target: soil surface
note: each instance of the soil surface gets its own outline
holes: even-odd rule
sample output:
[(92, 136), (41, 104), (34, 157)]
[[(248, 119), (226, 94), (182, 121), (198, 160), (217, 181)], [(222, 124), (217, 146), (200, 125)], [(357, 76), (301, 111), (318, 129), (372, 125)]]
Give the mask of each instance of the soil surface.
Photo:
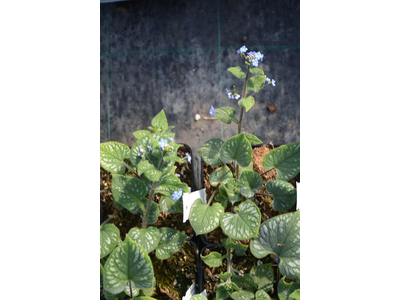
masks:
[[(159, 260), (155, 255), (154, 251), (149, 254), (152, 261), (156, 280), (156, 288), (153, 297), (160, 300), (167, 299), (181, 299), (192, 284), (196, 280), (197, 272), (197, 264), (196, 260), (198, 251), (194, 245), (187, 241), (182, 245), (182, 249), (174, 254), (168, 260)], [(126, 235), (132, 227), (137, 227), (141, 228), (142, 222), (141, 218), (139, 214), (131, 214), (127, 209), (118, 210), (114, 204), (114, 199), (111, 191), (112, 175), (100, 167), (100, 191), (101, 211), (105, 220), (109, 215), (116, 214), (115, 218), (109, 221), (119, 228), (122, 240), (124, 240)], [(193, 234), (193, 230), (189, 222), (182, 223), (183, 216), (182, 213), (166, 213), (160, 212), (158, 220), (152, 225), (158, 228), (165, 227), (175, 229), (185, 234), (190, 238)], [(179, 175), (180, 180), (192, 188), (192, 165), (187, 163), (182, 164), (176, 163), (176, 169), (175, 174)], [(192, 156), (191, 150), (184, 145), (178, 149), (178, 156), (182, 158), (186, 157), (185, 153), (189, 152)], [(158, 203), (162, 195), (156, 195), (154, 200)]]

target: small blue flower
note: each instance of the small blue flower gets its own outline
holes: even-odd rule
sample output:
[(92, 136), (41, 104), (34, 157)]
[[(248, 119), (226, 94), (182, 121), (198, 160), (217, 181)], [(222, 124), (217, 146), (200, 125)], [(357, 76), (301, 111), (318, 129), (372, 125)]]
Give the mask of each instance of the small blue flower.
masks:
[(279, 261), (278, 258), (275, 258), (275, 262), (277, 265)]
[(161, 149), (164, 150), (165, 146), (166, 148), (168, 144), (168, 141), (164, 139), (161, 139), (159, 143), (158, 143)]
[(243, 53), (244, 53), (248, 50), (246, 46), (243, 46), (238, 50), (237, 51), (238, 54)]
[(181, 188), (178, 192), (174, 192), (172, 195), (173, 200), (176, 201), (180, 199), (182, 195), (182, 190)]
[(264, 55), (259, 52), (258, 52), (254, 54), (255, 58), (258, 60), (263, 61), (263, 59)]
[(237, 101), (240, 97), (240, 95), (236, 93), (233, 95), (234, 100), (235, 98)]
[(258, 61), (255, 57), (253, 60), (252, 58), (252, 63), (254, 67), (258, 67), (259, 62)]
[(232, 93), (230, 92), (227, 93), (229, 99), (232, 99)]
[(215, 115), (216, 109), (215, 110), (211, 104), (211, 107), (209, 111), (211, 117), (212, 116), (213, 117)]
[(191, 163), (191, 157), (189, 153), (186, 153), (186, 156), (189, 163)]
[(268, 77), (267, 76), (265, 82), (269, 84), (271, 83), (271, 79)]
[(276, 87), (275, 86), (275, 81), (276, 80), (272, 79), (272, 86)]
[(139, 157), (143, 157), (143, 154), (139, 152), (138, 155)]
[(174, 138), (170, 137), (167, 139), (172, 142), (174, 140), (172, 139)]
[(152, 147), (148, 146), (147, 147), (148, 151), (152, 151)]
[(228, 94), (228, 92), (229, 92), (227, 88), (226, 87), (225, 93)]

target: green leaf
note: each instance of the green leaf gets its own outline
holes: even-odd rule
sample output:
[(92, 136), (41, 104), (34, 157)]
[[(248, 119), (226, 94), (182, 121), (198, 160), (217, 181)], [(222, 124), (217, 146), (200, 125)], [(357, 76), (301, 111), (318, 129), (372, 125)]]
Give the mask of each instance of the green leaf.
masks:
[(246, 138), (250, 143), (252, 145), (258, 145), (263, 143), (259, 138), (252, 134), (246, 134)]
[(231, 298), (235, 300), (249, 300), (254, 299), (254, 293), (247, 291), (243, 290), (241, 291), (237, 291), (232, 293)]
[(157, 186), (156, 191), (158, 193), (169, 196), (176, 191), (179, 191), (180, 188), (185, 193), (190, 193), (190, 191), (187, 185), (179, 180), (180, 179), (173, 174), (169, 174), (171, 175), (167, 175), (161, 179)]
[(230, 169), (225, 164), (224, 166), (216, 169), (212, 172), (210, 176), (209, 181), (212, 186), (216, 186), (220, 183), (226, 184), (228, 179), (233, 178), (233, 175)]
[(267, 153), (263, 160), (263, 167), (267, 170), (272, 168), (276, 168), (277, 174), (276, 179), (288, 181), (295, 177), (299, 173), (300, 169), (300, 143), (291, 143), (279, 147)]
[(120, 232), (118, 228), (113, 224), (107, 224), (102, 227), (100, 227), (100, 259), (101, 259), (106, 256), (117, 246), (120, 241)]
[(220, 253), (216, 252), (212, 252), (206, 256), (201, 255), (202, 260), (209, 266), (212, 267), (219, 267), (222, 263), (224, 258), (225, 260), (226, 256), (227, 255), (222, 256)]
[(252, 150), (250, 142), (246, 139), (244, 133), (242, 133), (231, 138), (224, 143), (221, 148), (220, 153), (220, 158), (222, 162), (226, 163), (230, 163), (234, 160), (236, 160), (239, 166), (245, 167), (249, 165), (252, 160)]
[(271, 300), (271, 298), (267, 292), (263, 290), (258, 290), (260, 291), (257, 291), (255, 295), (256, 299), (257, 300), (265, 299), (270, 300)]
[(115, 201), (124, 207), (129, 210), (135, 209), (141, 199), (146, 196), (147, 192), (147, 188), (145, 184), (139, 179), (132, 177), (125, 176), (116, 174), (114, 174), (112, 178), (112, 193)]
[(123, 292), (128, 281), (131, 281), (132, 287), (135, 288), (148, 288), (152, 287), (154, 273), (151, 259), (142, 247), (127, 236), (124, 242), (117, 247), (111, 254), (106, 263), (104, 269), (104, 283), (103, 285), (104, 289), (113, 294), (117, 294)]
[(126, 296), (124, 292), (114, 295), (103, 289), (105, 299), (108, 300), (116, 300), (125, 299)]
[[(138, 165), (143, 158), (138, 154), (141, 153), (141, 150), (146, 152), (147, 155), (150, 159), (153, 164), (157, 164), (160, 159), (162, 154), (161, 151), (154, 148), (154, 142), (152, 137), (150, 136), (145, 136), (137, 141), (132, 147), (129, 154), (129, 158), (130, 160), (134, 166), (138, 166)], [(148, 151), (148, 147), (150, 147), (154, 150)]]
[(273, 200), (272, 207), (277, 211), (283, 211), (288, 210), (296, 203), (297, 193), (295, 187), (291, 184), (285, 181), (281, 180), (271, 180), (267, 182), (266, 188), (269, 192), (273, 194)]
[(222, 283), (224, 284), (220, 284), (217, 286), (216, 299), (217, 300), (224, 300), (228, 298), (233, 292), (234, 291), (233, 288), (229, 287), (228, 287), (226, 283)]
[(224, 247), (227, 251), (229, 251), (228, 248), (232, 249), (230, 250), (232, 251), (230, 252), (235, 251), (236, 255), (241, 256), (243, 256), (248, 247), (248, 246), (243, 244), (239, 242), (235, 242), (235, 241), (228, 243), (228, 238), (227, 240), (226, 238), (222, 240), (222, 243)]
[(229, 280), (227, 279), (231, 278), (232, 274), (231, 272), (224, 272), (226, 273), (219, 274), (219, 278), (224, 281)]
[(164, 110), (160, 110), (162, 111), (153, 118), (151, 123), (155, 130), (156, 131), (161, 132), (159, 131), (164, 131), (168, 129), (168, 123)]
[(239, 187), (239, 182), (240, 181), (235, 178), (231, 178), (226, 180), (227, 183), (220, 186), (219, 188), (219, 192), (222, 197), (228, 198), (231, 203), (234, 203), (241, 200), (241, 195)]
[(214, 116), (220, 120), (222, 122), (226, 124), (230, 124), (232, 120), (233, 121), (237, 124), (240, 122), (235, 118), (236, 112), (236, 110), (231, 107), (225, 106), (226, 107), (217, 108)]
[(135, 131), (133, 134), (138, 140), (144, 137), (147, 137), (151, 135), (151, 133), (149, 131), (145, 130), (138, 130), (140, 131)]
[(130, 152), (129, 147), (123, 144), (115, 142), (109, 142), (105, 143), (100, 143), (100, 163), (103, 168), (108, 171), (112, 173), (124, 174), (126, 169), (122, 163), (124, 159), (129, 158), (129, 154)]
[(199, 198), (192, 204), (189, 215), (189, 219), (190, 223), (197, 235), (208, 233), (218, 227), (220, 222), (220, 218), (224, 211), (220, 203), (215, 203), (211, 206), (203, 204), (203, 200)]
[(285, 277), (286, 276), (282, 277), (278, 284), (278, 294), (279, 300), (290, 300), (290, 295), (295, 291), (299, 289), (300, 289), (300, 285), (294, 282), (288, 283), (285, 282)]
[(230, 72), (231, 72), (231, 73), (237, 77), (237, 78), (242, 79), (246, 77), (246, 75), (243, 71), (242, 73), (241, 67), (237, 66), (239, 67), (231, 67), (226, 70)]
[(171, 196), (165, 196), (160, 199), (159, 207), (162, 212), (174, 213), (178, 213), (183, 212), (183, 204), (182, 197), (178, 200), (173, 200)]
[[(130, 297), (131, 293), (130, 292), (130, 287), (128, 283), (125, 287), (124, 291), (126, 296)], [(140, 291), (140, 289), (138, 289), (132, 288), (132, 296), (135, 297), (139, 295)], [(135, 299), (137, 298), (133, 298), (131, 299)]]
[(279, 269), (282, 275), (292, 279), (300, 276), (300, 211), (280, 215), (272, 218), (264, 222), (260, 227), (258, 238), (252, 239), (250, 245), (250, 249), (252, 253), (256, 258), (260, 259), (272, 253), (279, 257)]
[(244, 107), (246, 110), (246, 112), (254, 105), (255, 101), (253, 97), (251, 96), (244, 98), (238, 101), (238, 105), (241, 107)]
[(156, 249), (156, 254), (157, 258), (162, 260), (167, 259), (173, 254), (181, 249), (182, 246), (186, 239), (186, 235), (176, 230), (167, 227), (159, 228), (160, 234), (160, 240), (158, 245)]
[(148, 179), (149, 179), (152, 181), (157, 181), (159, 180), (161, 176), (161, 172), (155, 168), (152, 164), (150, 164), (148, 160), (141, 160), (139, 164), (138, 165), (138, 175), (140, 175), (144, 173)]
[(151, 297), (145, 296), (140, 296), (142, 297), (138, 297), (132, 298), (135, 300), (158, 300), (156, 299)]
[(254, 203), (249, 200), (246, 200), (239, 205), (238, 208), (239, 213), (235, 214), (229, 212), (222, 215), (220, 222), (221, 227), (224, 233), (230, 237), (236, 240), (245, 240), (257, 236), (258, 231), (261, 220), (261, 214), (258, 208)]
[(160, 234), (157, 228), (153, 227), (149, 227), (146, 229), (141, 229), (134, 227), (135, 228), (131, 228), (128, 234), (131, 239), (139, 244), (148, 253), (149, 253), (154, 250), (157, 246), (159, 242), (160, 238)]
[(263, 87), (265, 83), (266, 77), (265, 75), (259, 75), (261, 76), (257, 76), (249, 78), (248, 82), (248, 86), (247, 87), (248, 91), (254, 90), (253, 91), (257, 92)]
[(199, 294), (197, 295), (196, 295), (190, 298), (190, 300), (207, 300), (207, 298), (200, 294)]
[(250, 68), (250, 72), (253, 74), (259, 74), (264, 75), (264, 71), (262, 69), (256, 68)]
[(254, 192), (261, 189), (263, 186), (263, 180), (259, 174), (253, 171), (249, 170), (243, 170), (241, 175), (240, 178), (239, 183), (240, 191), (243, 196), (247, 198), (250, 198), (254, 196)]
[(289, 299), (290, 300), (300, 300), (300, 289), (296, 290), (292, 293), (290, 294)]
[(215, 198), (215, 201), (218, 201), (222, 206), (225, 211), (226, 208), (228, 203), (228, 199), (224, 198), (222, 195), (218, 194)]
[[(159, 214), (159, 207), (157, 203), (153, 201), (152, 202), (150, 206), (150, 209), (148, 217), (147, 224), (154, 224), (158, 220)], [(148, 199), (143, 199), (141, 200), (145, 208), (147, 205)], [(144, 213), (142, 210), (140, 213), (142, 219), (142, 221), (144, 217)]]
[(203, 144), (203, 145), (198, 151), (201, 156), (206, 163), (212, 166), (216, 166), (221, 164), (220, 155), (220, 150), (222, 146), (225, 143), (220, 139), (212, 139)]
[(253, 267), (251, 270), (249, 274), (253, 277), (254, 281), (258, 288), (266, 291), (270, 291), (273, 287), (274, 281), (274, 272), (271, 264), (264, 264)]
[(247, 274), (244, 274), (244, 276), (240, 276), (233, 274), (232, 277), (232, 281), (237, 284), (238, 287), (245, 290), (249, 290), (253, 292), (255, 292), (257, 289), (254, 280), (251, 275)]

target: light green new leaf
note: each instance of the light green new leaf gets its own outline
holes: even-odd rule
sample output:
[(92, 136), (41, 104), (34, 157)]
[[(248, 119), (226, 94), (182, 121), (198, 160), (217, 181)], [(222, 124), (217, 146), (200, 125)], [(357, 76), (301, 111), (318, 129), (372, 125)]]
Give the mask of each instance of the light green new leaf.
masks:
[(149, 131), (145, 130), (138, 130), (140, 131), (135, 131), (133, 134), (138, 140), (144, 137), (150, 136), (152, 134)]
[(264, 222), (260, 227), (258, 238), (252, 239), (250, 245), (250, 249), (252, 253), (256, 258), (260, 259), (272, 253), (279, 257), (279, 269), (282, 275), (292, 279), (300, 276), (300, 211), (280, 215), (272, 218)]
[(225, 143), (220, 139), (212, 139), (203, 144), (203, 145), (198, 151), (204, 161), (208, 164), (212, 166), (216, 166), (221, 164), (220, 155), (220, 150), (222, 146)]
[(247, 291), (243, 290), (241, 291), (237, 291), (232, 293), (231, 298), (235, 300), (249, 300), (254, 299), (254, 293)]
[(208, 233), (218, 227), (220, 222), (220, 218), (224, 211), (222, 205), (218, 203), (215, 203), (211, 206), (203, 204), (203, 200), (199, 198), (192, 204), (189, 215), (189, 219), (190, 223), (197, 235)]
[(222, 162), (226, 163), (230, 163), (234, 160), (236, 160), (239, 166), (245, 167), (249, 165), (252, 160), (252, 150), (250, 142), (246, 138), (244, 132), (231, 138), (224, 143), (221, 148), (220, 153), (220, 158)]
[(164, 227), (159, 229), (160, 233), (160, 240), (158, 245), (156, 249), (156, 257), (161, 260), (168, 259), (171, 255), (180, 250), (187, 237), (179, 231), (170, 228)]
[(221, 227), (224, 233), (230, 237), (236, 240), (245, 240), (257, 236), (257, 235), (261, 220), (261, 215), (260, 211), (256, 205), (252, 202), (250, 200), (246, 200), (240, 204), (237, 209), (240, 213), (234, 214), (229, 212), (222, 215), (220, 222)]
[(257, 76), (249, 78), (248, 83), (248, 91), (254, 90), (253, 91), (257, 92), (263, 87), (265, 83), (266, 77), (265, 75), (259, 75), (261, 76)]
[(129, 210), (134, 210), (139, 203), (142, 198), (146, 196), (147, 192), (147, 188), (145, 184), (139, 179), (132, 177), (116, 174), (114, 174), (112, 178), (112, 193), (115, 201), (124, 207)]
[(226, 184), (221, 185), (219, 189), (220, 195), (226, 198), (228, 198), (231, 203), (234, 203), (241, 200), (241, 195), (239, 186), (239, 182), (240, 181), (235, 178), (231, 178), (226, 180)]
[(154, 250), (157, 246), (159, 242), (160, 238), (160, 234), (157, 228), (153, 227), (149, 227), (146, 229), (142, 229), (134, 227), (135, 228), (131, 228), (128, 234), (131, 239), (141, 245), (146, 252), (149, 253)]
[(258, 145), (263, 143), (259, 138), (252, 134), (246, 134), (246, 138), (250, 143), (252, 145)]
[(103, 288), (112, 294), (117, 294), (123, 292), (128, 281), (131, 281), (132, 287), (135, 288), (151, 288), (153, 283), (154, 273), (151, 259), (142, 247), (127, 236), (124, 242), (117, 247), (110, 255), (105, 265), (104, 269)]
[(183, 204), (182, 197), (178, 200), (173, 200), (171, 196), (165, 196), (160, 199), (159, 207), (162, 212), (174, 213), (178, 213), (183, 212)]
[(290, 300), (300, 300), (300, 289), (296, 290), (292, 293), (290, 294), (289, 299)]
[(255, 295), (256, 299), (257, 300), (265, 299), (270, 300), (271, 300), (271, 298), (267, 292), (263, 290), (258, 290), (260, 291), (257, 291)]
[(244, 107), (246, 110), (246, 112), (254, 105), (255, 101), (253, 97), (251, 96), (244, 98), (238, 101), (238, 105), (241, 107)]
[(266, 188), (269, 192), (273, 194), (273, 200), (272, 207), (277, 211), (283, 211), (288, 210), (296, 203), (297, 193), (295, 187), (291, 184), (285, 181), (281, 180), (271, 180), (267, 182)]
[(181, 182), (180, 179), (173, 174), (163, 176), (157, 186), (156, 191), (156, 192), (164, 195), (169, 196), (176, 191), (179, 191), (179, 189), (182, 189), (183, 193), (190, 193), (190, 191), (186, 183)]
[(264, 75), (264, 73), (262, 69), (256, 68), (251, 68), (250, 71), (252, 74), (259, 74)]
[[(159, 205), (155, 202), (153, 200), (150, 206), (150, 209), (147, 221), (147, 224), (154, 224), (158, 220), (159, 214)], [(146, 206), (147, 208), (147, 203), (148, 199), (145, 198), (141, 200), (145, 208)], [(140, 214), (143, 221), (144, 216), (144, 212), (140, 210)]]
[(267, 153), (263, 160), (263, 167), (267, 170), (272, 168), (276, 168), (277, 174), (276, 179), (288, 181), (295, 177), (299, 173), (300, 169), (300, 143), (291, 143), (279, 147)]
[(299, 289), (300, 289), (300, 285), (294, 282), (288, 283), (285, 282), (285, 277), (286, 276), (282, 277), (278, 284), (278, 294), (279, 300), (291, 300), (290, 297), (291, 294), (295, 291)]
[(256, 266), (251, 269), (250, 274), (253, 277), (254, 281), (258, 288), (266, 291), (270, 291), (273, 287), (274, 281), (274, 272), (271, 264), (261, 264), (263, 265)]
[(241, 67), (237, 66), (239, 67), (233, 67), (226, 69), (230, 72), (237, 77), (237, 78), (242, 79), (246, 77), (246, 75), (241, 69)]
[(232, 282), (234, 282), (238, 287), (242, 289), (247, 290), (254, 292), (257, 290), (254, 280), (251, 275), (247, 274), (244, 274), (244, 276), (241, 276), (234, 274), (232, 276)]
[(148, 179), (149, 179), (152, 181), (157, 181), (159, 180), (161, 176), (161, 172), (154, 167), (148, 160), (141, 160), (138, 165), (138, 175), (140, 175), (144, 173)]
[(228, 179), (233, 178), (233, 175), (230, 169), (225, 164), (224, 166), (216, 169), (212, 172), (210, 176), (209, 181), (212, 186), (216, 186), (220, 183), (226, 184)]
[(100, 143), (100, 163), (103, 168), (111, 173), (115, 173), (124, 174), (126, 169), (122, 163), (124, 159), (129, 158), (130, 151), (129, 147), (123, 144), (115, 142), (109, 142), (105, 143)]
[(228, 280), (232, 275), (232, 273), (230, 272), (227, 272), (219, 274), (219, 278), (224, 281)]
[(237, 124), (240, 122), (235, 118), (236, 112), (236, 110), (231, 107), (225, 106), (226, 107), (217, 108), (214, 116), (220, 120), (222, 122), (226, 124), (230, 124), (232, 120), (233, 121)]
[(226, 256), (225, 254), (224, 256), (217, 252), (212, 252), (205, 256), (201, 255), (202, 260), (209, 266), (212, 267), (219, 267), (222, 263), (224, 258), (225, 260)]
[(164, 131), (168, 129), (168, 123), (164, 110), (160, 110), (162, 111), (153, 118), (151, 123), (155, 130), (156, 131), (161, 132), (159, 131)]
[(196, 295), (190, 298), (190, 300), (207, 300), (207, 298), (200, 294), (199, 294), (197, 295)]
[(240, 176), (239, 185), (241, 194), (246, 198), (250, 198), (254, 196), (254, 192), (261, 189), (263, 186), (263, 180), (261, 176), (257, 173), (253, 171), (249, 170), (243, 170)]
[(233, 251), (235, 251), (235, 254), (239, 256), (243, 256), (248, 247), (248, 246), (243, 244), (239, 242), (235, 242), (235, 241), (228, 243), (228, 239), (226, 239), (226, 238), (222, 240), (222, 243), (227, 252), (229, 247), (231, 249), (231, 253)]
[(100, 259), (101, 259), (106, 256), (117, 246), (120, 241), (120, 232), (118, 228), (113, 224), (107, 224), (102, 227), (100, 227)]

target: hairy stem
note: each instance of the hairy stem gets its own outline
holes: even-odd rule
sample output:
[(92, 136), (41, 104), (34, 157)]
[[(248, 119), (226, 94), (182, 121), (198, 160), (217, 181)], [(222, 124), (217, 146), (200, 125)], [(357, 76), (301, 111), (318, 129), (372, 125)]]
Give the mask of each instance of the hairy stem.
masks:
[[(231, 249), (232, 248), (228, 247), (227, 252), (228, 252), (227, 257), (227, 272), (231, 272), (232, 267), (231, 258), (232, 260), (231, 253)], [(232, 243), (232, 238), (230, 237), (228, 237), (228, 245), (231, 241)], [(228, 281), (231, 281), (231, 278), (229, 278)]]
[(275, 169), (273, 168), (270, 169), (266, 171), (259, 175), (262, 176)]
[(108, 223), (115, 217), (116, 217), (118, 213), (113, 213), (115, 214), (109, 215), (109, 217), (100, 225), (100, 229), (101, 228)]

